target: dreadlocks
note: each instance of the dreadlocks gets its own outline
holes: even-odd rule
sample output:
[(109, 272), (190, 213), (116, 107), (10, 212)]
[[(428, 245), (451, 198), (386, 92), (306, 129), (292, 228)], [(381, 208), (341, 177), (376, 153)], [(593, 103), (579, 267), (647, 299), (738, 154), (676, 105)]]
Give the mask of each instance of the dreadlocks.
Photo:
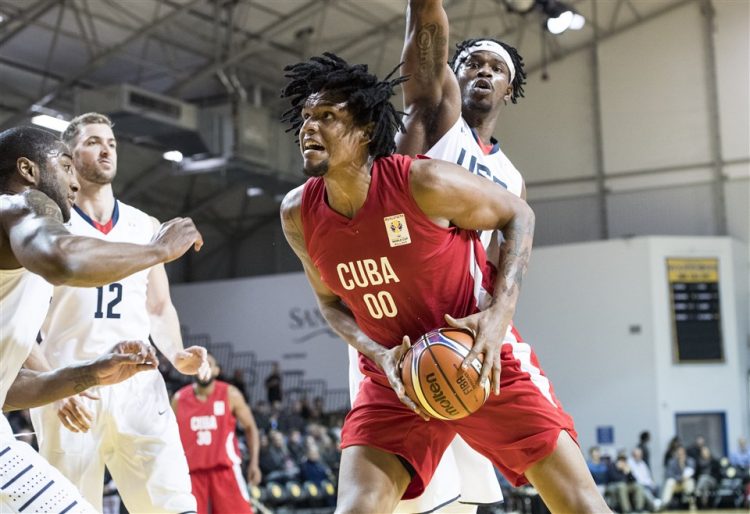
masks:
[(456, 45), (456, 51), (449, 62), (451, 69), (454, 70), (466, 60), (466, 58), (462, 58), (461, 62), (457, 62), (459, 55), (466, 49), (482, 41), (491, 41), (500, 45), (508, 52), (513, 62), (512, 63), (515, 69), (515, 76), (511, 84), (512, 90), (511, 101), (516, 104), (519, 97), (524, 97), (523, 86), (526, 82), (526, 74), (523, 68), (523, 59), (519, 54), (515, 48), (503, 42), (490, 38), (478, 38), (476, 39), (468, 39)]
[(391, 104), (390, 99), (395, 93), (395, 87), (405, 81), (408, 77), (391, 78), (397, 70), (398, 66), (381, 82), (375, 75), (368, 73), (368, 65), (360, 64), (351, 65), (335, 54), (326, 52), (321, 56), (312, 57), (307, 61), (284, 67), (285, 77), (291, 79), (281, 93), (281, 98), (290, 98), (291, 108), (283, 113), (281, 120), (291, 125), (287, 132), (292, 131), (298, 136), (303, 121), (301, 112), (307, 98), (312, 94), (324, 91), (344, 100), (357, 126), (373, 125), (372, 135), (368, 148), (370, 156), (376, 158), (392, 154), (395, 150), (395, 135), (398, 130), (405, 131), (402, 119), (403, 113), (399, 111)]

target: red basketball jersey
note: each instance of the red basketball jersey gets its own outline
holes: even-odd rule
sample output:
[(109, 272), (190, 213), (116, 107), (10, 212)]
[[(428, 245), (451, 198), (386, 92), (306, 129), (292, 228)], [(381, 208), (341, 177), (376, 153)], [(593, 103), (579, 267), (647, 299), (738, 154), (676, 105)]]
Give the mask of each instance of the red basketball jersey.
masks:
[(178, 390), (177, 418), (181, 439), (188, 463), (190, 471), (205, 470), (220, 467), (231, 467), (241, 461), (238, 444), (235, 435), (236, 420), (231, 410), (228, 394), (229, 384), (216, 379), (213, 393), (203, 402), (196, 397), (192, 384)]
[[(487, 264), (485, 252), (475, 231), (439, 227), (423, 213), (411, 195), (409, 179), (412, 159), (401, 154), (375, 160), (371, 173), (371, 181), (365, 203), (351, 220), (335, 211), (328, 206), (324, 179), (311, 177), (305, 184), (302, 198), (301, 215), (307, 250), (323, 281), (351, 310), (358, 325), (368, 337), (389, 348), (400, 344), (403, 336), (408, 335), (413, 342), (422, 334), (445, 325), (444, 314), (460, 318), (478, 311), (488, 301), (495, 268)], [(360, 354), (360, 367), (366, 375), (382, 376), (380, 369)]]

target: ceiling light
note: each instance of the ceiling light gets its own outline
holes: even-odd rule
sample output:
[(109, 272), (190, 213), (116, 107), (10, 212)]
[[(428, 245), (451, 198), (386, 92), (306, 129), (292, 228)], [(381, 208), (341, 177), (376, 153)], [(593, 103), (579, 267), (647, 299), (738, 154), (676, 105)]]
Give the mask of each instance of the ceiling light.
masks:
[(257, 187), (248, 187), (246, 190), (246, 195), (249, 197), (255, 197), (263, 195), (265, 192), (263, 188)]
[(573, 13), (573, 18), (571, 21), (570, 27), (568, 27), (572, 30), (580, 30), (585, 24), (585, 18), (581, 15), (577, 13)]
[(180, 151), (176, 150), (172, 150), (163, 153), (163, 157), (165, 160), (173, 162), (178, 163), (182, 162), (183, 158), (183, 154)]
[(574, 15), (572, 11), (565, 11), (555, 18), (549, 17), (546, 23), (546, 26), (550, 33), (555, 34), (555, 35), (560, 34), (571, 27), (571, 23), (573, 19)]
[(35, 125), (50, 129), (57, 132), (62, 132), (68, 127), (69, 123), (68, 121), (48, 115), (44, 114), (40, 114), (35, 116), (31, 118), (31, 122)]

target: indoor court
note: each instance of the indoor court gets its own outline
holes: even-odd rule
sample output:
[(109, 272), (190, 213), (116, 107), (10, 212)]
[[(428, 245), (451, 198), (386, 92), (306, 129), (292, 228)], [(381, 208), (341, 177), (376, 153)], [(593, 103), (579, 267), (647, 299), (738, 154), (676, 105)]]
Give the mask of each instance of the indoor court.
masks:
[[(7, 402), (0, 423), (0, 514), (11, 512), (132, 512), (328, 514), (339, 511), (543, 514), (550, 511), (527, 482), (529, 474), (557, 511), (750, 513), (750, 0), (0, 0), (0, 312), (0, 398)], [(150, 346), (159, 357), (158, 369), (101, 379), (92, 359), (122, 352), (151, 365)], [(56, 484), (70, 509), (39, 506)], [(476, 340), (486, 359), (460, 368)], [(415, 344), (426, 333), (433, 336), (405, 357), (404, 334)], [(20, 275), (42, 283), (33, 302)], [(142, 341), (146, 350), (115, 347), (119, 341)], [(401, 399), (392, 386), (401, 379), (405, 387)]]

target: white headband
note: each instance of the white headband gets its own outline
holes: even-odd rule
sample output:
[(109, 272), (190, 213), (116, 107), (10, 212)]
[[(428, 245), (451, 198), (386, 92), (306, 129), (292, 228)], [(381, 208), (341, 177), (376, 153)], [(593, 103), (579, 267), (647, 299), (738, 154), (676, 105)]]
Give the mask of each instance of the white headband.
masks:
[(515, 69), (512, 58), (506, 49), (502, 45), (490, 40), (480, 40), (473, 45), (464, 49), (456, 58), (454, 72), (457, 72), (458, 68), (469, 56), (469, 55), (478, 51), (487, 51), (495, 53), (503, 59), (508, 67), (510, 72), (510, 82), (514, 81), (515, 73)]

